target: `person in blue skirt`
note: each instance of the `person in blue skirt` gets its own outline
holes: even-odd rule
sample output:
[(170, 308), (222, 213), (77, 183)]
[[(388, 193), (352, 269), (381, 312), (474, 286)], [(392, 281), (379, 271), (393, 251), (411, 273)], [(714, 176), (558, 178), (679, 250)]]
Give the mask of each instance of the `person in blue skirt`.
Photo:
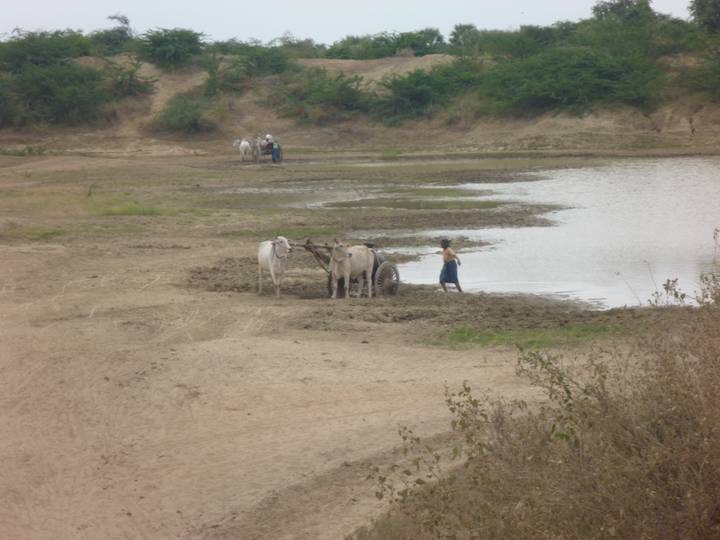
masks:
[(458, 291), (461, 293), (463, 292), (459, 282), (458, 273), (458, 266), (462, 264), (454, 251), (450, 246), (450, 239), (443, 239), (441, 242), (443, 262), (443, 266), (441, 272), (439, 281), (443, 291), (448, 292), (445, 284), (450, 283), (454, 284)]

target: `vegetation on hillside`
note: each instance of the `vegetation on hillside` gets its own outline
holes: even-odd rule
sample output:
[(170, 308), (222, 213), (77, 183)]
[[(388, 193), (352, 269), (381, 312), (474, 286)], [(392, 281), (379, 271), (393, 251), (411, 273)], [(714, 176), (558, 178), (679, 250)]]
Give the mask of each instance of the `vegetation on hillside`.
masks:
[[(259, 87), (268, 104), (283, 115), (316, 124), (340, 121), (362, 114), (389, 124), (443, 113), (449, 121), (456, 121), (458, 109), (479, 114), (536, 114), (550, 110), (586, 111), (596, 106), (622, 104), (649, 110), (679, 88), (720, 98), (720, 38), (718, 34), (719, 0), (693, 0), (690, 5), (694, 18), (691, 23), (654, 12), (649, 0), (605, 0), (597, 2), (590, 18), (576, 22), (559, 22), (548, 27), (525, 26), (513, 31), (483, 30), (472, 24), (457, 24), (447, 39), (436, 29), (347, 37), (327, 46), (286, 34), (268, 43), (235, 40), (207, 42), (202, 34), (188, 29), (155, 29), (137, 36), (123, 14), (108, 17), (116, 26), (86, 34), (69, 30), (46, 32), (18, 32), (0, 44), (0, 127), (25, 125), (31, 123), (68, 123), (91, 122), (112, 116), (106, 113), (119, 98), (151, 92), (154, 82), (139, 76), (140, 61), (151, 62), (164, 69), (175, 70), (191, 65), (207, 70), (208, 78), (198, 98), (177, 100), (167, 106), (175, 110), (183, 103), (195, 117), (201, 100), (206, 112), (218, 96)], [(422, 56), (433, 53), (456, 55), (457, 61), (430, 69), (387, 78), (371, 86), (360, 78), (301, 68), (294, 60), (305, 57), (349, 59), (372, 59), (398, 55)], [(668, 75), (661, 63), (663, 56), (687, 54), (700, 59), (698, 67), (686, 68), (681, 77)], [(109, 62), (101, 69), (76, 61), (85, 55), (106, 58), (122, 53), (132, 56), (132, 62)], [(173, 121), (163, 129), (172, 130)]]

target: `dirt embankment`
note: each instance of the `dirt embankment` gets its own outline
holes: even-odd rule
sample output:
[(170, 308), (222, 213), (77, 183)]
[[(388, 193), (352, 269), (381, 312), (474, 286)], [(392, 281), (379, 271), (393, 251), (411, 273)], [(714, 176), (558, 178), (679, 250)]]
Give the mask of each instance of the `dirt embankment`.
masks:
[[(165, 72), (145, 63), (140, 74), (157, 79), (157, 91), (149, 97), (125, 99), (117, 105), (114, 117), (104, 126), (73, 128), (46, 128), (23, 131), (0, 130), (0, 152), (23, 152), (27, 147), (40, 148), (44, 151), (115, 155), (173, 155), (228, 154), (233, 151), (231, 144), (236, 137), (272, 133), (282, 139), (289, 159), (311, 152), (314, 158), (332, 157), (333, 153), (359, 150), (380, 155), (384, 152), (422, 154), (524, 152), (534, 153), (649, 154), (691, 154), (716, 153), (720, 143), (720, 105), (699, 96), (678, 97), (649, 113), (629, 107), (599, 108), (588, 114), (550, 113), (528, 118), (478, 116), (460, 100), (451, 115), (441, 115), (431, 120), (413, 121), (393, 128), (362, 118), (325, 126), (302, 125), (278, 115), (266, 106), (264, 82), (242, 96), (225, 95), (215, 102), (212, 113), (219, 125), (218, 132), (190, 137), (151, 134), (144, 127), (149, 119), (162, 108), (173, 95), (198, 89), (208, 76), (204, 71), (194, 66), (175, 72)], [(305, 59), (302, 65), (362, 76), (370, 85), (388, 75), (400, 75), (416, 69), (426, 69), (453, 60), (448, 55), (431, 55), (420, 58), (400, 57), (370, 60)], [(669, 58), (668, 70), (676, 69), (678, 62), (684, 66), (688, 60)], [(99, 59), (83, 59), (94, 65), (102, 63)], [(118, 57), (113, 61), (126, 62), (128, 58)]]

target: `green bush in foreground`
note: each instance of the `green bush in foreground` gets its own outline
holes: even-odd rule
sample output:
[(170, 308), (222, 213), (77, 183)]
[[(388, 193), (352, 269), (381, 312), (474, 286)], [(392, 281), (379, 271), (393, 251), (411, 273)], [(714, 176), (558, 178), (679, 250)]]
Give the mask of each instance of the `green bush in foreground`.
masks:
[[(720, 529), (720, 384), (720, 270), (716, 265), (713, 271), (702, 276), (697, 308), (661, 307), (675, 310), (633, 346), (626, 343), (615, 349), (604, 347), (571, 359), (548, 353), (522, 353), (517, 372), (546, 397), (539, 405), (474, 395), (467, 383), (457, 392), (446, 391), (446, 402), (453, 417), (451, 425), (458, 436), (457, 446), (448, 453), (426, 444), (404, 427), (400, 432), (405, 446), (405, 461), (371, 469), (379, 498), (390, 498), (394, 503), (393, 512), (369, 529), (364, 528), (352, 536), (358, 540), (374, 539), (539, 538), (598, 538), (696, 539), (717, 538)], [(666, 282), (664, 296), (670, 305), (684, 301), (673, 280)], [(446, 469), (447, 459), (462, 458)]]

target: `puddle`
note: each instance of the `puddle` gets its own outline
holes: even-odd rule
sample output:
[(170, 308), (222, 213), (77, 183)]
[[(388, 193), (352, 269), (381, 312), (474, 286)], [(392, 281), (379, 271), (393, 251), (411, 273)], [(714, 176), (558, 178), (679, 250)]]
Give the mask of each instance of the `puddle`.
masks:
[[(554, 204), (567, 208), (548, 214), (557, 224), (553, 227), (506, 228), (443, 231), (439, 229), (417, 233), (430, 238), (445, 234), (489, 241), (493, 246), (462, 255), (461, 283), (469, 291), (514, 292), (558, 296), (589, 302), (603, 308), (645, 304), (667, 278), (678, 278), (680, 287), (690, 293), (698, 289), (700, 273), (709, 269), (714, 255), (713, 230), (720, 225), (720, 158), (674, 158), (661, 160), (636, 160), (589, 168), (541, 171), (539, 180), (504, 184), (472, 184), (473, 189), (490, 189), (495, 192), (485, 199), (491, 201), (514, 201), (526, 204)], [(400, 267), (403, 282), (436, 284), (441, 265), (439, 255), (430, 254)]]

